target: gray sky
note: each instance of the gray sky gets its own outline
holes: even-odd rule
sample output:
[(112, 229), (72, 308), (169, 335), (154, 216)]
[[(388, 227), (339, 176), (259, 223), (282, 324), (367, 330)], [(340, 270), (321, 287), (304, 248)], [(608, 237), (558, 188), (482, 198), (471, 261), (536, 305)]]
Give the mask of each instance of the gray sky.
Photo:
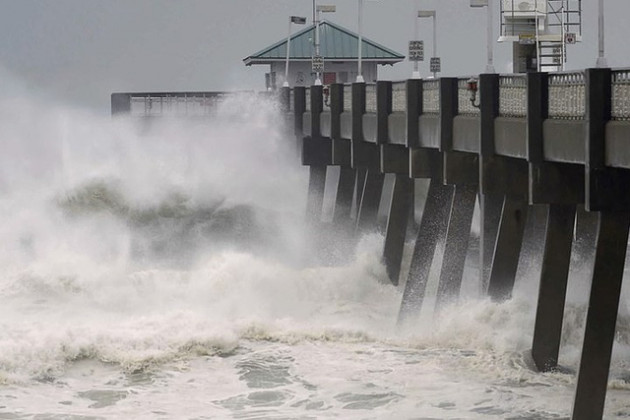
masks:
[[(312, 0), (0, 0), (0, 67), (4, 69), (0, 74), (0, 91), (15, 83), (14, 76), (32, 92), (71, 105), (93, 108), (100, 113), (109, 112), (109, 94), (115, 91), (151, 91), (263, 89), (266, 66), (245, 67), (241, 61), (244, 57), (286, 37), (288, 15), (312, 16)], [(366, 0), (364, 12), (364, 36), (406, 55), (407, 41), (413, 37), (415, 9), (436, 9), (438, 16), (438, 55), (442, 57), (443, 76), (477, 74), (485, 69), (486, 14), (484, 9), (470, 9), (468, 0)], [(606, 55), (611, 67), (630, 67), (630, 24), (630, 0), (606, 0)], [(597, 0), (583, 0), (584, 42), (568, 49), (568, 69), (593, 66), (597, 55)], [(336, 4), (338, 11), (325, 17), (353, 31), (357, 30), (357, 0), (319, 0), (319, 4)], [(495, 66), (498, 72), (508, 72), (511, 61), (511, 44), (495, 44)], [(406, 61), (379, 72), (384, 79), (400, 80), (409, 77), (413, 66)], [(420, 38), (431, 44), (431, 27), (429, 18), (420, 21)], [(498, 36), (498, 0), (494, 0), (496, 7), (494, 27)], [(427, 61), (421, 67), (422, 76), (428, 76)]]

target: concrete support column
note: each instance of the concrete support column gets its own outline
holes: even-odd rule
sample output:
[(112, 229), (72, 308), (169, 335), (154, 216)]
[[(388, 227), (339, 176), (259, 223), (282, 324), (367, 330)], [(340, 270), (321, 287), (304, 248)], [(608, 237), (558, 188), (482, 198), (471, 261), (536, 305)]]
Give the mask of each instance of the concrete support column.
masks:
[(403, 251), (408, 222), (413, 203), (413, 180), (405, 174), (396, 174), (394, 184), (389, 210), (383, 255), (383, 259), (390, 280), (394, 285), (398, 285)]
[(366, 170), (363, 184), (357, 183), (357, 188), (361, 189), (360, 199), (358, 203), (357, 226), (358, 231), (363, 232), (377, 229), (378, 215), (379, 206), (381, 199), (384, 181), (384, 175), (379, 172), (375, 172), (371, 170)]
[(505, 196), (502, 209), (501, 216), (491, 268), (488, 289), (488, 295), (495, 301), (502, 301), (511, 298), (517, 268), (521, 249), (525, 224), (527, 216), (528, 207), (527, 203), (521, 200)]
[(281, 110), (286, 113), (290, 111), (291, 104), (290, 103), (291, 92), (291, 88), (287, 87), (282, 87), (281, 89), (280, 87), (279, 97)]
[(377, 102), (376, 106), (377, 114), (377, 127), (376, 144), (384, 144), (389, 142), (389, 132), (388, 128), (389, 124), (389, 116), (392, 112), (392, 81), (377, 81), (376, 86), (376, 92)]
[(341, 166), (340, 171), (337, 192), (333, 214), (333, 223), (339, 226), (347, 225), (350, 222), (353, 203), (354, 192), (356, 176), (356, 170), (350, 167)]
[(440, 276), (435, 309), (436, 314), (445, 304), (459, 297), (470, 236), (472, 220), (477, 192), (477, 185), (456, 185), (451, 208), (445, 244), (444, 254)]
[(586, 69), (585, 74), (586, 89), (585, 96), (585, 120), (586, 154), (585, 176), (586, 184), (586, 210), (591, 211), (601, 211), (620, 210), (624, 211), (630, 208), (630, 195), (627, 188), (630, 184), (630, 170), (606, 166), (606, 144), (605, 140), (606, 124), (611, 120), (611, 103), (612, 91), (611, 70), (607, 68), (598, 68), (596, 69)]
[(480, 193), (479, 198), (481, 225), (480, 252), (480, 271), (482, 292), (484, 293), (489, 290), (490, 277), (502, 207), (504, 203), (504, 191), (499, 192), (490, 188), (497, 174), (491, 171), (495, 154), (495, 137), (494, 122), (499, 113), (499, 76), (495, 74), (481, 74), (479, 83), (480, 109), (480, 139), (479, 162), (479, 175)]
[(303, 137), (303, 115), (306, 109), (306, 98), (305, 87), (300, 87), (296, 86), (294, 89), (294, 132), (297, 138), (300, 139)]
[(479, 248), (480, 256), (479, 260), (480, 264), (480, 275), (481, 291), (482, 295), (487, 293), (490, 280), (490, 276), (499, 225), (501, 218), (504, 196), (495, 194), (479, 194), (480, 218), (480, 241)]
[[(332, 150), (330, 138), (322, 138), (320, 128), (320, 115), (323, 109), (322, 86), (311, 86), (311, 135), (302, 139), (302, 164), (310, 167), (309, 191), (307, 201), (307, 214), (314, 221), (319, 221), (321, 217), (326, 176), (327, 166), (331, 164), (332, 158)], [(301, 107), (302, 111), (299, 115), (299, 120), (302, 121), (304, 99), (304, 91), (296, 89), (296, 121), (298, 118), (298, 109)], [(298, 107), (298, 98), (301, 102)]]
[(615, 329), (627, 247), (630, 222), (630, 212), (616, 212), (602, 211), (599, 216), (599, 225), (596, 251), (582, 353), (578, 374), (577, 385), (572, 414), (572, 420), (584, 420), (601, 419), (603, 415), (610, 363), (615, 333)]
[(449, 185), (442, 185), (440, 181), (432, 179), (429, 188), (413, 252), (411, 264), (402, 300), (398, 321), (399, 325), (404, 325), (410, 320), (419, 315), (424, 297), (432, 263), (437, 243), (445, 239), (449, 211), (453, 200), (454, 187)]
[(407, 147), (417, 147), (419, 144), (419, 128), (418, 121), (419, 117), (422, 113), (423, 95), (423, 87), (421, 79), (410, 79), (406, 81), (406, 114), (407, 136)]
[(548, 371), (557, 367), (560, 344), (567, 285), (571, 254), (571, 249), (576, 210), (575, 205), (550, 204), (548, 207), (542, 266), (532, 350), (532, 356), (537, 367), (541, 371)]
[(576, 391), (572, 415), (573, 420), (600, 419), (603, 415), (612, 349), (615, 336), (615, 330), (630, 224), (630, 171), (606, 166), (606, 125), (611, 117), (611, 70), (606, 68), (586, 69), (585, 78), (586, 85), (585, 128), (586, 154), (585, 177), (585, 204), (587, 211), (599, 211), (599, 220), (593, 272), (581, 359), (578, 374)]
[(306, 209), (309, 222), (319, 222), (321, 218), (323, 203), (327, 167), (319, 165), (318, 166), (309, 166), (309, 184)]

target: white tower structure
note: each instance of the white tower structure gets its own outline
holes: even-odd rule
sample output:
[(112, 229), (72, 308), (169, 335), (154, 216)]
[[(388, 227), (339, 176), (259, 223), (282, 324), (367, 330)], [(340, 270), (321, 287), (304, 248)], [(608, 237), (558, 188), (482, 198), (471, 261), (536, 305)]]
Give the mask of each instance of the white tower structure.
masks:
[(563, 70), (567, 57), (567, 45), (582, 41), (582, 0), (500, 0), (501, 28), (499, 42), (513, 42), (513, 72), (518, 73), (536, 71)]

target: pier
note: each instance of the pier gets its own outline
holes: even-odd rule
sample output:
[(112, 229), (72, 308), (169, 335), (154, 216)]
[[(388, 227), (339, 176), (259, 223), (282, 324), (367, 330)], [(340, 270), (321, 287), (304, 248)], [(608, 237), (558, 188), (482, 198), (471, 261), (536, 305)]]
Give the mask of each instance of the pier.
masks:
[[(392, 285), (404, 284), (398, 324), (413, 322), (421, 310), (437, 243), (445, 242), (434, 311), (459, 296), (476, 200), (480, 211), (479, 275), (484, 294), (498, 302), (511, 299), (518, 263), (526, 238), (540, 251), (540, 283), (531, 355), (539, 371), (557, 370), (564, 308), (572, 246), (576, 241), (593, 255), (592, 278), (581, 360), (578, 370), (572, 418), (576, 420), (602, 418), (630, 226), (630, 69), (597, 68), (563, 73), (483, 74), (474, 77), (403, 80), (278, 89), (277, 96), (301, 150), (301, 160), (310, 172), (307, 217), (315, 222), (321, 217), (327, 171), (331, 165), (340, 168), (332, 222), (360, 232), (375, 229), (382, 195), (390, 193), (382, 258)], [(175, 106), (205, 115), (224, 93), (118, 93), (112, 95), (112, 113), (156, 117)], [(408, 224), (415, 209), (414, 184), (415, 179), (428, 179), (429, 186), (416, 238), (408, 238)], [(404, 243), (416, 241), (409, 269), (402, 268)], [(392, 188), (384, 189), (386, 173), (394, 179)], [(471, 97), (477, 82), (479, 90)]]

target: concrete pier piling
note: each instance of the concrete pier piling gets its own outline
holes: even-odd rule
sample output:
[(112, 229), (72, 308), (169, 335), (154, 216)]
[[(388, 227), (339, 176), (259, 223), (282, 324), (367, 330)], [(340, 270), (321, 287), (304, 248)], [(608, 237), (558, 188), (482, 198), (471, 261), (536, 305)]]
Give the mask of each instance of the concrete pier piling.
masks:
[[(350, 235), (379, 229), (379, 212), (387, 214), (383, 258), (389, 281), (396, 285), (405, 278), (398, 323), (412, 328), (425, 299), (430, 271), (438, 242), (445, 241), (443, 264), (439, 269), (435, 312), (459, 294), (476, 199), (479, 204), (479, 290), (502, 303), (513, 295), (526, 224), (538, 233), (545, 219), (544, 234), (527, 233), (527, 249), (540, 250), (531, 272), (541, 273), (531, 353), (538, 370), (556, 369), (559, 358), (566, 291), (570, 283), (571, 252), (577, 252), (585, 264), (592, 264), (592, 279), (572, 419), (602, 419), (630, 225), (630, 69), (599, 68), (560, 73), (482, 74), (477, 77), (479, 89), (473, 96), (469, 77), (391, 82), (340, 84), (283, 89), (279, 97), (286, 119), (291, 119), (303, 165), (309, 166), (308, 222), (321, 223), (324, 190), (328, 166), (339, 166), (339, 178), (334, 201), (333, 224), (347, 227)], [(216, 103), (225, 94), (213, 92), (112, 93), (112, 114), (152, 118), (168, 108), (151, 105), (198, 98), (196, 104)], [(423, 208), (408, 272), (402, 269), (401, 260), (407, 236), (410, 214), (419, 212)], [(414, 199), (414, 186), (420, 179), (429, 181), (424, 204)], [(546, 215), (526, 223), (528, 215), (543, 209)], [(388, 200), (382, 200), (386, 176)]]
[[(399, 277), (406, 278), (399, 315), (399, 324), (407, 326), (420, 315), (437, 243), (445, 240), (443, 262), (439, 275), (435, 311), (458, 297), (476, 198), (480, 207), (479, 288), (497, 302), (509, 299), (513, 293), (528, 213), (546, 211), (528, 223), (529, 229), (541, 230), (544, 218), (544, 235), (527, 234), (528, 248), (541, 252), (540, 260), (533, 260), (541, 274), (532, 346), (532, 359), (540, 371), (557, 368), (572, 249), (594, 264), (585, 335), (572, 419), (593, 419), (602, 417), (628, 233), (630, 209), (630, 116), (623, 106), (629, 94), (623, 87), (630, 70), (590, 69), (580, 72), (557, 74), (532, 73), (525, 75), (480, 74), (478, 99), (472, 103), (464, 79), (410, 80), (393, 88), (392, 82), (380, 82), (374, 87), (353, 83), (351, 112), (343, 111), (330, 118), (340, 126), (332, 137), (333, 159), (336, 165), (350, 153), (351, 167), (367, 175), (357, 182), (357, 224), (363, 229), (374, 225), (382, 192), (384, 174), (395, 174), (396, 178), (388, 212), (384, 260), (391, 281), (396, 285)], [(409, 209), (414, 207), (409, 194), (414, 179), (429, 179), (429, 187), (408, 273), (399, 273)], [(311, 166), (313, 184), (321, 185), (321, 166)], [(366, 105), (371, 92), (375, 92), (376, 106)], [(348, 197), (350, 181), (343, 182), (344, 197)], [(341, 86), (331, 89), (341, 94), (351, 92)], [(304, 138), (318, 133), (303, 130)], [(325, 164), (325, 156), (311, 163)], [(346, 131), (349, 143), (340, 142)]]

